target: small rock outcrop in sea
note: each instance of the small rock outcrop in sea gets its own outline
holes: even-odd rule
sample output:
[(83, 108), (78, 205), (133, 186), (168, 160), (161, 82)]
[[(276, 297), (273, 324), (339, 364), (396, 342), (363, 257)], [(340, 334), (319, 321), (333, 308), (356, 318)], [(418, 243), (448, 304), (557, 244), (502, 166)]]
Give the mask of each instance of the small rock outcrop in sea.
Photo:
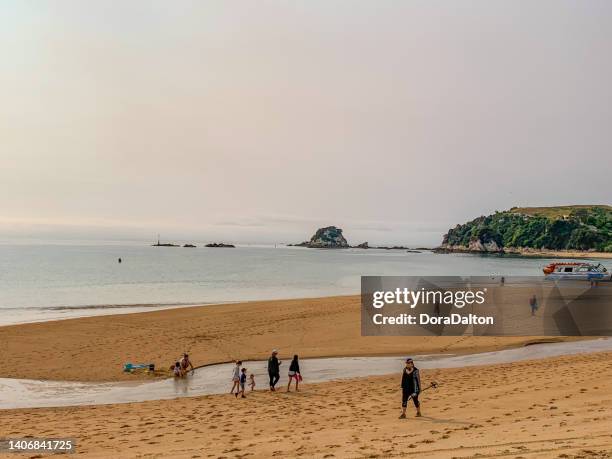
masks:
[(368, 242), (366, 241), (354, 247), (355, 248), (364, 249), (368, 249), (369, 247)]
[(309, 241), (304, 241), (304, 242), (292, 244), (291, 243), (287, 244), (287, 246), (292, 247), (308, 247), (309, 243)]
[(235, 248), (235, 245), (222, 243), (208, 243), (210, 244), (206, 244), (205, 247), (212, 248)]
[(310, 240), (297, 244), (293, 244), (293, 246), (313, 248), (349, 248), (348, 242), (344, 237), (341, 229), (334, 226), (329, 226), (317, 230)]
[(184, 244), (183, 247), (188, 248), (195, 248), (196, 246), (192, 244)]

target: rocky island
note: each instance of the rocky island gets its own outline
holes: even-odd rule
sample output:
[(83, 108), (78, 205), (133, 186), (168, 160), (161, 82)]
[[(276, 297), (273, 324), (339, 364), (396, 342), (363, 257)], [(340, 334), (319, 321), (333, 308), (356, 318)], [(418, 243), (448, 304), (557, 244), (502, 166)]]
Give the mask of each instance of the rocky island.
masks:
[(344, 237), (340, 228), (333, 226), (329, 226), (317, 230), (310, 240), (297, 244), (289, 244), (295, 246), (313, 248), (349, 248), (348, 242)]
[(151, 245), (154, 247), (181, 247), (177, 244), (169, 243), (160, 243), (158, 240), (157, 243)]
[(210, 244), (206, 244), (205, 247), (210, 248), (235, 248), (235, 245), (231, 244), (219, 243), (208, 243)]
[(160, 237), (158, 234), (157, 242), (151, 245), (154, 247), (180, 247), (180, 245), (171, 243), (161, 243), (160, 241)]
[(407, 250), (407, 252), (420, 253), (418, 250), (411, 250), (407, 247), (401, 246), (370, 246), (367, 241), (354, 246), (349, 245), (343, 234), (343, 230), (335, 226), (328, 226), (317, 230), (310, 240), (295, 244), (288, 244), (288, 246), (315, 248), (327, 248), (342, 249), (346, 248), (363, 249)]
[(526, 255), (567, 256), (593, 256), (612, 257), (612, 207), (605, 205), (575, 205), (554, 207), (514, 207), (509, 210), (478, 218), (450, 229), (443, 237), (442, 245), (435, 250), (438, 252), (503, 253)]

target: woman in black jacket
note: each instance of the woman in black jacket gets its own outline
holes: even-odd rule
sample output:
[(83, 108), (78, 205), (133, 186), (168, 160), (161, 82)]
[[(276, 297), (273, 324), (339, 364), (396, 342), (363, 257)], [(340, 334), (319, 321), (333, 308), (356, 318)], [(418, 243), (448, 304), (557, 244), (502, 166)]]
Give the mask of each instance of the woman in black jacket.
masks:
[(401, 383), (402, 393), (402, 413), (399, 419), (404, 419), (406, 416), (406, 411), (408, 399), (411, 397), (417, 410), (416, 416), (421, 417), (420, 404), (418, 397), (421, 387), (419, 370), (415, 367), (412, 359), (408, 358), (404, 369), (403, 370)]
[(295, 388), (296, 392), (299, 391), (298, 386), (301, 379), (299, 364), (298, 355), (294, 355), (293, 359), (290, 365), (288, 374), (289, 380), (287, 388), (287, 392), (290, 392), (290, 386), (293, 378), (295, 380)]

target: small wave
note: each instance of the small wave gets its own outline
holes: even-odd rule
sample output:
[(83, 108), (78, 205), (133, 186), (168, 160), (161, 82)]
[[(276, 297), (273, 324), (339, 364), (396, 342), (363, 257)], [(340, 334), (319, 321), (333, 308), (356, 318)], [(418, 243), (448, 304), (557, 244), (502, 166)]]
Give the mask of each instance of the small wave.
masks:
[(147, 303), (125, 304), (70, 305), (46, 306), (4, 307), (0, 306), (0, 311), (39, 311), (86, 310), (122, 309), (137, 308), (160, 308), (188, 306), (193, 306), (230, 303), (231, 302), (201, 302), (181, 302), (159, 303)]
[(55, 311), (68, 310), (90, 310), (117, 309), (140, 308), (156, 308), (176, 306), (191, 306), (213, 304), (215, 303), (196, 302), (196, 303), (189, 302), (187, 303), (158, 303), (136, 304), (115, 304), (93, 305), (58, 306), (49, 306), (36, 308), (42, 310), (51, 310)]

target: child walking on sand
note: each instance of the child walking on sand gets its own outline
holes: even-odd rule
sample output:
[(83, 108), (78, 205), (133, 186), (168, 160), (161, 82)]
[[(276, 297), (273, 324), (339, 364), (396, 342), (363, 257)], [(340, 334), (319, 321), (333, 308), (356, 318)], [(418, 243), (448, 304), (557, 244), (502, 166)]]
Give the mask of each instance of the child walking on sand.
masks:
[(255, 381), (255, 377), (253, 373), (251, 373), (249, 377), (249, 386), (252, 392), (254, 389), (256, 384)]
[(246, 368), (242, 368), (241, 373), (239, 379), (239, 384), (240, 390), (235, 393), (236, 399), (238, 396), (239, 392), (242, 394), (241, 397), (246, 399), (245, 394), (245, 388), (247, 377), (247, 370)]
[(233, 384), (230, 394), (234, 394), (234, 389), (236, 389), (236, 397), (239, 391), (240, 377), (240, 368), (242, 364), (242, 362), (240, 361), (236, 361), (236, 364), (233, 370), (233, 374), (232, 378)]

